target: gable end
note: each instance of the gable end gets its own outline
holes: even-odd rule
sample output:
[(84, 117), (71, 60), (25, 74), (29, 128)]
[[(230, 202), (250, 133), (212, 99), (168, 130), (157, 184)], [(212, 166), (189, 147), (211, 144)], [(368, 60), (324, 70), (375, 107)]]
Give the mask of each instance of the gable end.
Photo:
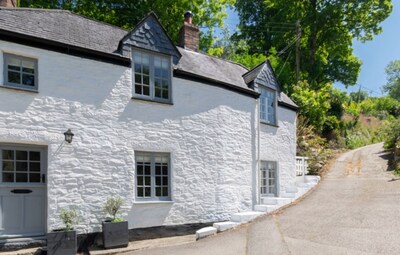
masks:
[(142, 20), (137, 26), (120, 41), (120, 50), (122, 47), (122, 55), (129, 56), (131, 51), (131, 47), (135, 47), (152, 51), (164, 54), (173, 56), (174, 63), (178, 62), (181, 56), (180, 52), (178, 50), (160, 23), (157, 17), (154, 13), (150, 13), (147, 17)]

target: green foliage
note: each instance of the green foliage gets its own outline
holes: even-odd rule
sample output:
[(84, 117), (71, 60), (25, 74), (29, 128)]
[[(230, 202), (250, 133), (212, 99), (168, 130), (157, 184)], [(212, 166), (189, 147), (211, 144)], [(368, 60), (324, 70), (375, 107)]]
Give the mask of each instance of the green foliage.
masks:
[(109, 197), (104, 207), (105, 211), (111, 216), (112, 216), (112, 222), (120, 222), (124, 220), (121, 218), (116, 218), (116, 215), (120, 209), (124, 202), (122, 198), (120, 197)]
[(330, 105), (328, 100), (332, 86), (331, 84), (325, 84), (325, 86), (318, 90), (314, 90), (308, 83), (304, 81), (299, 83), (293, 87), (294, 91), (292, 95), (292, 99), (300, 106), (300, 114), (305, 117), (309, 120), (309, 124), (313, 126), (317, 130), (315, 131), (322, 132), (324, 124), (327, 118), (327, 113), (330, 108)]
[(174, 42), (178, 42), (178, 34), (183, 22), (183, 15), (185, 11), (190, 10), (194, 13), (193, 22), (201, 27), (205, 27), (209, 29), (204, 31), (202, 35), (200, 44), (202, 48), (207, 48), (211, 45), (213, 37), (214, 27), (223, 27), (224, 18), (227, 16), (226, 11), (227, 6), (233, 6), (236, 0), (198, 0), (194, 1), (180, 0), (138, 0), (134, 1), (120, 0), (20, 0), (20, 7), (48, 8), (57, 9), (66, 9), (93, 19), (105, 22), (127, 29), (131, 29), (151, 11), (155, 12), (163, 25)]
[(390, 97), (380, 97), (378, 98), (368, 98), (359, 104), (360, 112), (378, 117), (382, 119), (387, 118), (385, 117), (391, 116), (396, 117), (400, 115), (400, 102)]
[(385, 142), (384, 144), (385, 148), (392, 149), (394, 148), (396, 144), (399, 140), (400, 136), (400, 118), (398, 118), (387, 123), (387, 125), (385, 129), (385, 133), (386, 137)]
[(396, 61), (391, 61), (388, 65), (385, 70), (387, 77), (387, 81), (386, 85), (383, 86), (383, 90), (384, 92), (388, 92), (389, 96), (393, 98), (393, 99), (400, 100), (400, 60), (394, 60)]
[(351, 92), (349, 96), (352, 101), (359, 102), (363, 101), (369, 97), (369, 96), (368, 92), (363, 90), (360, 90), (356, 92)]
[(300, 55), (301, 79), (306, 80), (317, 90), (319, 85), (339, 81), (347, 85), (354, 85), (361, 67), (361, 61), (353, 55), (352, 44), (354, 38), (362, 41), (371, 40), (373, 36), (381, 32), (380, 23), (388, 17), (392, 9), (392, 5), (390, 0), (327, 1), (319, 1), (315, 0), (307, 1), (297, 0), (293, 1), (271, 0), (255, 0), (251, 1), (237, 1), (236, 6), (240, 20), (239, 28), (240, 32), (234, 37), (246, 40), (251, 47), (250, 54), (270, 52), (273, 47), (280, 51), (285, 50), (279, 57), (282, 63), (288, 62), (287, 66), (292, 70), (291, 76), (280, 77), (280, 83), (286, 86), (296, 83), (295, 70), (295, 59), (294, 48), (296, 40), (296, 22), (300, 21), (301, 28)]
[(68, 209), (62, 208), (60, 211), (60, 217), (63, 222), (65, 226), (64, 230), (67, 231), (69, 231), (73, 229), (73, 224), (75, 224), (78, 222), (77, 219), (77, 213), (75, 209)]

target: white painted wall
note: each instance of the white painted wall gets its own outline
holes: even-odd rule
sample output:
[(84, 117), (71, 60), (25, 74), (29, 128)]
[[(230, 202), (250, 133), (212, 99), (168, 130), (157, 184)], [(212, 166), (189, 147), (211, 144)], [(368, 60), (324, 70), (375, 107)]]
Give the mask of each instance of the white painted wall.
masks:
[[(80, 222), (77, 227), (79, 233), (101, 231), (101, 222), (104, 218), (103, 206), (108, 196), (119, 195), (125, 198), (124, 215), (129, 221), (129, 228), (197, 222), (207, 222), (227, 219), (232, 212), (251, 210), (254, 200), (254, 173), (256, 169), (256, 100), (221, 88), (180, 79), (173, 78), (173, 105), (150, 103), (131, 99), (131, 69), (127, 68), (0, 41), (0, 51), (37, 58), (39, 69), (39, 94), (0, 87), (0, 142), (48, 145), (48, 221), (48, 230), (60, 227), (59, 209), (68, 206), (76, 206), (80, 213)], [(135, 203), (134, 150), (170, 152), (172, 167), (172, 203), (155, 203), (151, 204)], [(70, 127), (75, 134), (72, 144), (65, 144), (63, 134)], [(279, 131), (279, 137), (292, 139), (288, 131)], [(282, 123), (282, 129), (293, 128), (289, 121)], [(0, 70), (3, 70), (3, 59), (0, 53)], [(3, 72), (0, 72), (0, 83), (3, 84)], [(290, 156), (278, 155), (284, 160)], [(274, 136), (266, 133), (268, 139)]]
[(276, 161), (278, 164), (278, 172), (279, 178), (278, 183), (279, 187), (278, 191), (278, 195), (285, 191), (285, 187), (293, 185), (296, 177), (295, 172), (296, 142), (296, 112), (282, 107), (278, 106), (276, 115), (277, 117), (277, 127), (261, 123), (260, 126), (260, 156), (261, 160), (270, 161)]

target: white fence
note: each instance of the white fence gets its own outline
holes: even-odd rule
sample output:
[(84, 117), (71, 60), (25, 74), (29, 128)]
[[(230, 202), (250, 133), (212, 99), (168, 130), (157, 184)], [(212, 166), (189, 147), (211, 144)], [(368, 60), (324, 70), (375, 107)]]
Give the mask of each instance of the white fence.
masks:
[(296, 156), (296, 176), (306, 176), (304, 175), (308, 174), (308, 162), (307, 162), (309, 158), (307, 157), (302, 157)]

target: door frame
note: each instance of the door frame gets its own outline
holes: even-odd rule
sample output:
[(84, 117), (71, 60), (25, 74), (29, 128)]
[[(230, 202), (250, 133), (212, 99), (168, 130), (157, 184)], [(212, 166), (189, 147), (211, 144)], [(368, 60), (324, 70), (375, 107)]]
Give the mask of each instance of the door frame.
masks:
[(273, 194), (266, 194), (262, 194), (261, 190), (263, 177), (262, 178), (262, 173), (261, 169), (262, 163), (274, 163), (275, 165), (275, 192), (274, 196), (279, 197), (280, 193), (279, 185), (280, 181), (279, 174), (279, 166), (278, 161), (270, 160), (260, 160), (260, 163), (258, 171), (259, 181), (258, 190), (259, 196), (260, 198), (265, 197), (273, 197)]
[[(41, 157), (40, 161), (41, 167), (41, 183), (2, 183), (2, 174), (0, 170), (0, 188), (12, 188), (35, 187), (43, 187), (44, 201), (44, 206), (43, 211), (44, 213), (43, 218), (44, 222), (43, 235), (45, 235), (48, 231), (48, 145), (43, 145), (24, 143), (20, 143), (0, 142), (0, 153), (3, 149), (18, 150), (18, 149), (25, 150), (37, 150), (41, 151)], [(0, 236), (0, 240), (5, 239), (21, 238), (32, 237), (30, 236), (21, 234), (21, 235)], [(0, 164), (2, 164), (2, 156), (0, 155)], [(44, 174), (44, 182), (42, 182), (42, 174)]]

